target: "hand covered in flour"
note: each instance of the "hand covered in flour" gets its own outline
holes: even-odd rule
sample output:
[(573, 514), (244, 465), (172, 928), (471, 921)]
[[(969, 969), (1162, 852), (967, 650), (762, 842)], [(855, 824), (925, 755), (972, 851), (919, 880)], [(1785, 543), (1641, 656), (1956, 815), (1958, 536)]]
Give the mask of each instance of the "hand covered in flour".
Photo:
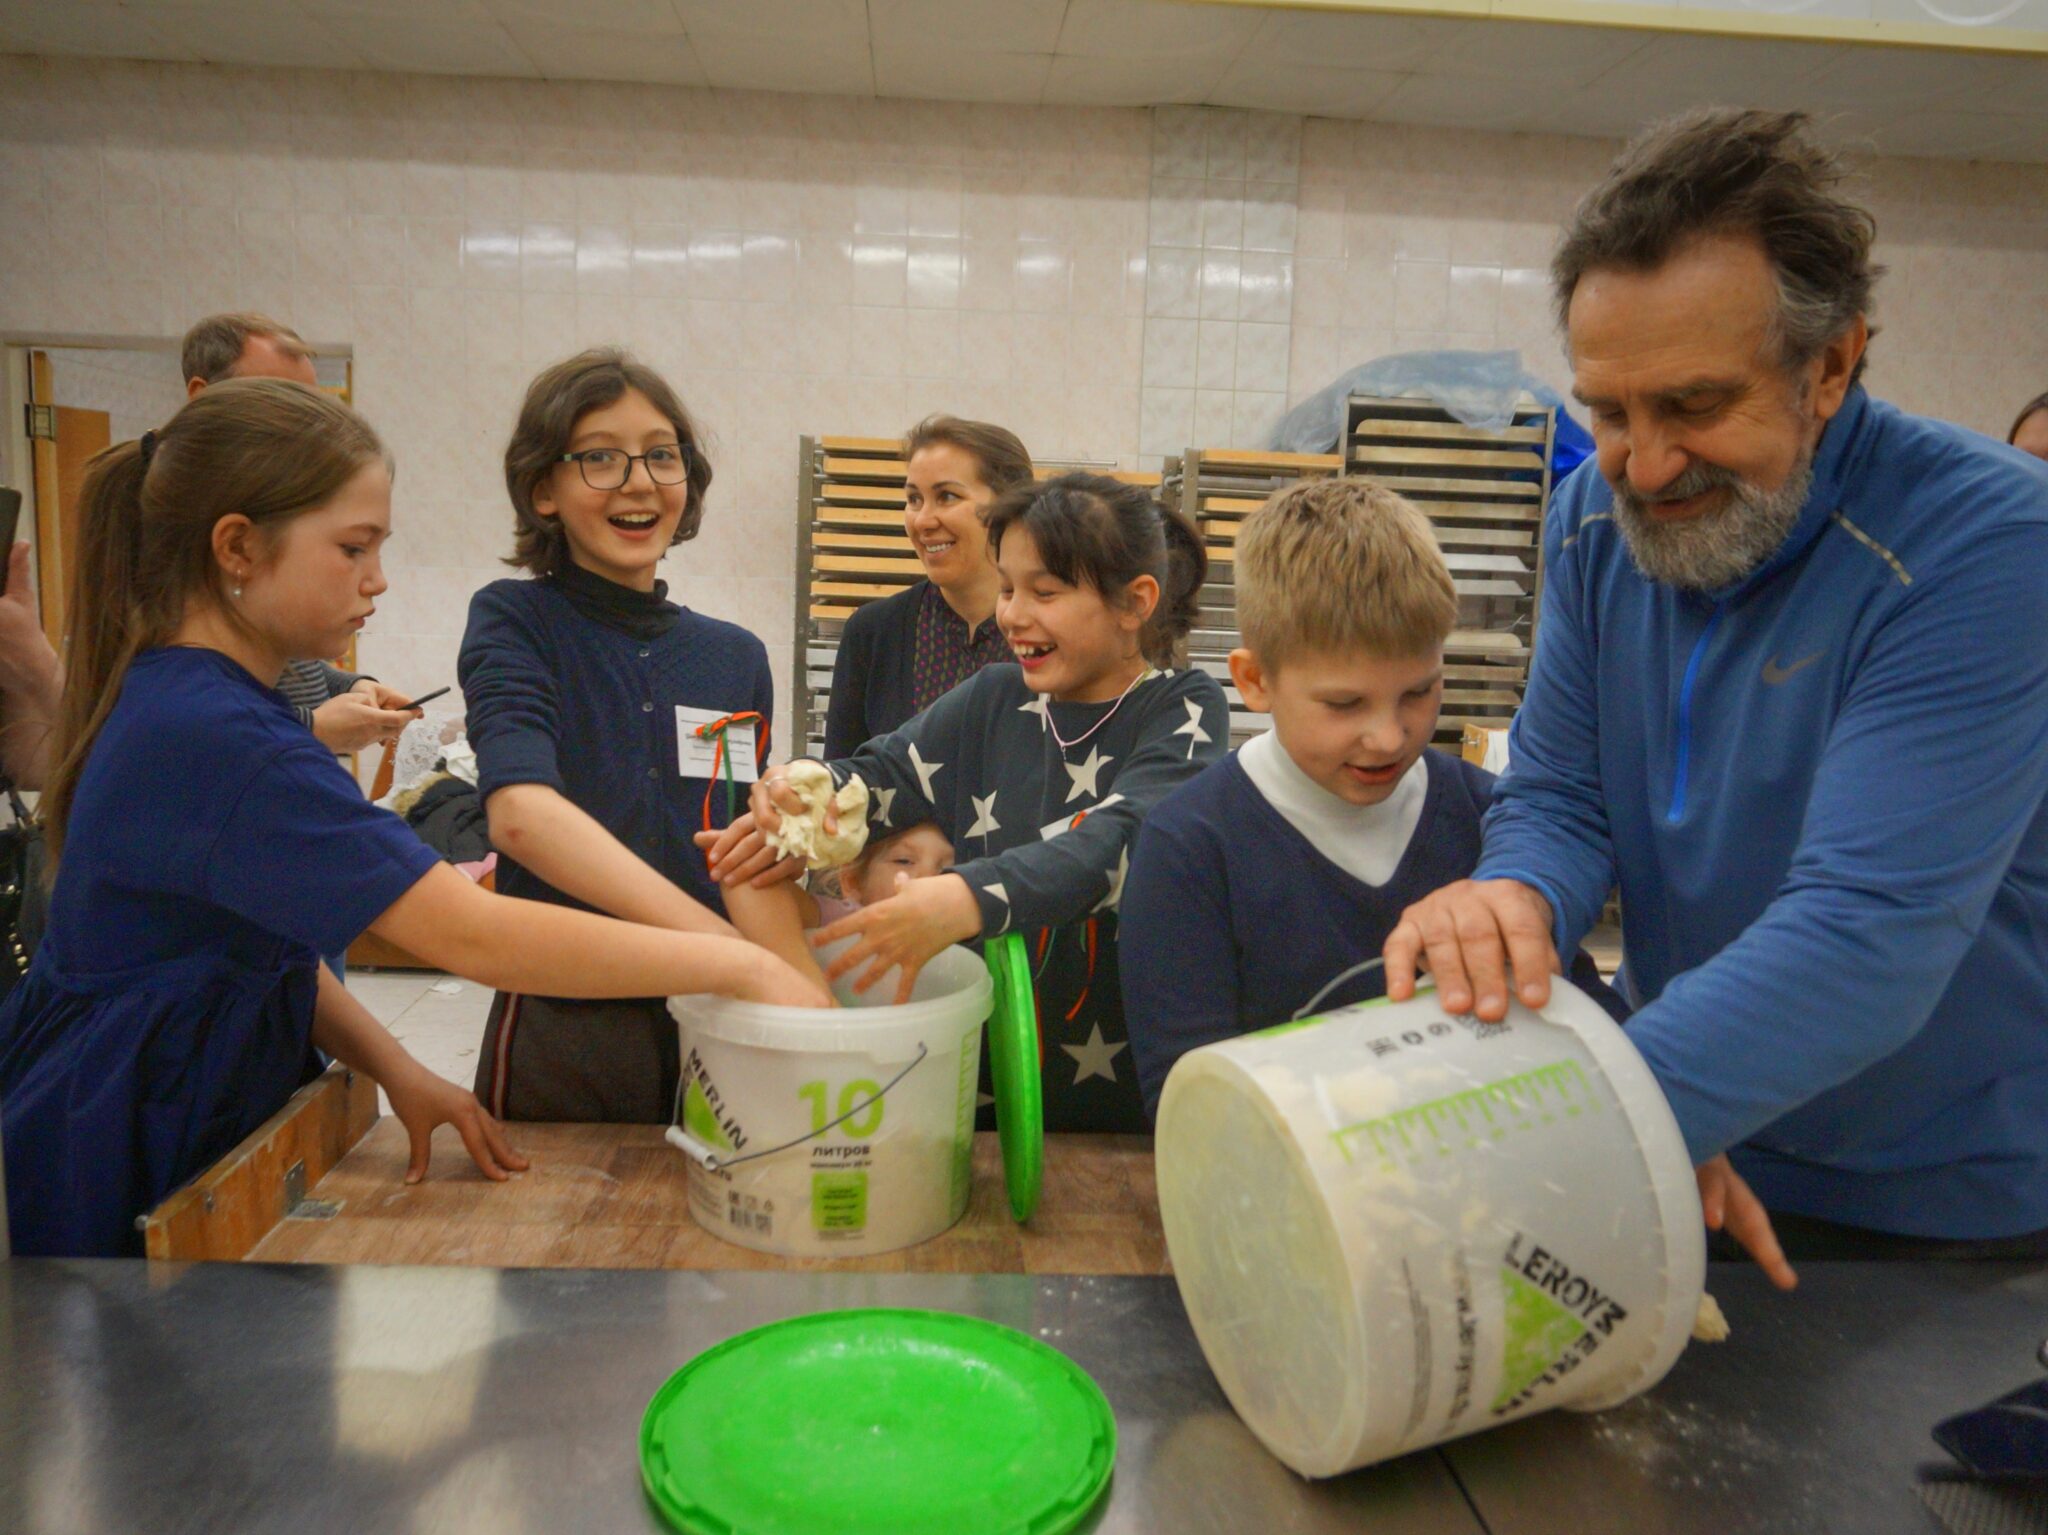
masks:
[(1765, 1207), (1723, 1154), (1697, 1167), (1696, 1172), (1706, 1226), (1713, 1231), (1727, 1230), (1779, 1289), (1789, 1291), (1796, 1287), (1797, 1275), (1789, 1263), (1774, 1232)]
[(971, 887), (958, 875), (942, 874), (918, 880), (899, 872), (894, 895), (849, 914), (812, 935), (813, 946), (823, 946), (853, 935), (859, 938), (825, 970), (830, 982), (865, 964), (866, 968), (853, 982), (855, 992), (864, 994), (893, 968), (900, 972), (894, 1002), (907, 1003), (922, 967), (951, 944), (977, 937), (983, 928), (980, 907)]
[[(796, 877), (805, 870), (801, 860), (785, 859), (766, 841), (766, 832), (779, 829), (783, 815), (802, 813), (803, 801), (788, 784), (789, 764), (770, 767), (749, 790), (749, 810), (721, 831), (696, 834), (694, 841), (706, 854), (709, 873), (721, 886), (730, 887), (746, 882), (762, 887)], [(836, 830), (836, 812), (832, 818)]]
[(784, 794), (770, 794), (778, 814), (776, 825), (761, 824), (765, 841), (780, 853), (803, 861), (813, 871), (837, 869), (851, 862), (866, 844), (868, 791), (864, 781), (852, 774), (842, 787), (836, 784), (829, 769), (817, 761), (799, 760), (789, 765), (778, 787), (795, 798), (801, 808), (791, 812)]
[(1448, 885), (1406, 909), (1383, 948), (1388, 998), (1399, 1003), (1414, 996), (1418, 964), (1433, 976), (1443, 1008), (1454, 1015), (1470, 1013), (1489, 1023), (1506, 1017), (1509, 971), (1524, 1005), (1535, 1010), (1549, 1003), (1550, 975), (1563, 973), (1552, 936), (1552, 914), (1548, 901), (1532, 887), (1515, 880), (1486, 881), (1464, 880)]
[[(829, 772), (822, 764), (805, 759), (771, 768), (750, 790), (749, 811), (720, 832), (698, 834), (694, 841), (706, 852), (711, 877), (727, 888), (747, 881), (759, 888), (796, 877), (807, 869), (837, 868), (850, 861), (866, 843), (866, 786), (857, 776), (835, 794)], [(792, 824), (801, 821), (806, 829), (798, 832)]]

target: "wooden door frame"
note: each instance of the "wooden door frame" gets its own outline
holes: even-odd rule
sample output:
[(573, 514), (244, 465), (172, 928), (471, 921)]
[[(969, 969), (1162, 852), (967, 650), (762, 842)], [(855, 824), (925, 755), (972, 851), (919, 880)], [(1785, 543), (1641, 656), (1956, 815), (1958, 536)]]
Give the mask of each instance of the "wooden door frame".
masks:
[[(32, 437), (32, 493), (35, 501), (36, 557), (42, 625), (50, 644), (62, 653), (67, 585), (61, 536), (60, 509), (55, 491), (58, 478), (58, 445), (53, 435)], [(47, 351), (38, 347), (28, 349), (29, 404), (55, 409), (52, 367)]]

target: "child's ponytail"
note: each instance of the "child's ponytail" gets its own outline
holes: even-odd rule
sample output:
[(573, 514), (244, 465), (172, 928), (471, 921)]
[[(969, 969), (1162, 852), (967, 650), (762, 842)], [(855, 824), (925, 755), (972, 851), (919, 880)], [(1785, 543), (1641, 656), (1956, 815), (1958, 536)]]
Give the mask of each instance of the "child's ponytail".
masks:
[[(66, 675), (53, 751), (57, 762), (38, 804), (52, 861), (60, 853), (71, 803), (86, 754), (119, 693), (120, 683), (139, 646), (137, 618), (141, 605), (137, 576), (143, 519), (142, 497), (149, 462), (141, 442), (122, 442), (99, 452), (89, 462), (81, 494), (77, 555), (68, 598), (65, 644)], [(153, 447), (155, 433), (145, 434)]]
[(1200, 533), (1185, 513), (1160, 506), (1166, 553), (1166, 571), (1160, 578), (1161, 596), (1144, 633), (1145, 655), (1155, 665), (1168, 668), (1184, 663), (1184, 643), (1199, 614), (1199, 593), (1208, 576), (1208, 554)]
[(39, 804), (52, 860), (61, 852), (72, 802), (90, 752), (138, 652), (171, 639), (196, 601), (233, 612), (211, 540), (218, 520), (237, 513), (267, 533), (327, 502), (372, 461), (389, 458), (372, 428), (344, 404), (303, 385), (274, 378), (225, 379), (196, 395), (161, 429), (102, 451), (90, 461), (82, 490), (77, 559), (67, 608), (66, 679), (52, 751), (55, 764)]
[(1163, 508), (1146, 489), (1099, 475), (1076, 471), (1038, 484), (1021, 486), (1001, 496), (984, 516), (991, 552), (999, 554), (1003, 535), (1014, 526), (1028, 531), (1048, 572), (1064, 583), (1089, 585), (1115, 603), (1138, 577), (1149, 575), (1159, 583), (1160, 597), (1142, 632), (1139, 643), (1147, 662), (1166, 669), (1180, 664), (1182, 643), (1198, 615), (1198, 594), (1207, 576), (1208, 558), (1199, 533), (1184, 514)]

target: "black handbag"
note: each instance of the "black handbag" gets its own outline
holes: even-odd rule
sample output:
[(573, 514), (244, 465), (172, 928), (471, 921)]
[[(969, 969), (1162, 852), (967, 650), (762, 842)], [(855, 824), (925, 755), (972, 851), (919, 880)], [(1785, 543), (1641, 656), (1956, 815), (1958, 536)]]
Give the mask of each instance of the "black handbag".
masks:
[(4, 999), (28, 970), (47, 923), (48, 898), (43, 830), (10, 782), (0, 778), (0, 786), (14, 817), (11, 825), (0, 829), (0, 1001)]

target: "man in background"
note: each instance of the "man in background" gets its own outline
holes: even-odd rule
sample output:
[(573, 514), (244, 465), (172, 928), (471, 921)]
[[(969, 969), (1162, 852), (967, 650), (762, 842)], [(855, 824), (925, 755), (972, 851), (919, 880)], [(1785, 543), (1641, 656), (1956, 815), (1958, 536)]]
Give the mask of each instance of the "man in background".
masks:
[[(348, 673), (326, 662), (300, 660), (289, 663), (278, 687), (320, 741), (337, 753), (357, 752), (381, 741), (390, 746), (414, 715), (398, 709), (408, 697), (369, 677)], [(181, 358), (188, 399), (197, 395), (210, 384), (231, 377), (281, 378), (318, 388), (313, 352), (294, 331), (260, 313), (227, 313), (205, 317), (188, 331), (182, 343)]]

